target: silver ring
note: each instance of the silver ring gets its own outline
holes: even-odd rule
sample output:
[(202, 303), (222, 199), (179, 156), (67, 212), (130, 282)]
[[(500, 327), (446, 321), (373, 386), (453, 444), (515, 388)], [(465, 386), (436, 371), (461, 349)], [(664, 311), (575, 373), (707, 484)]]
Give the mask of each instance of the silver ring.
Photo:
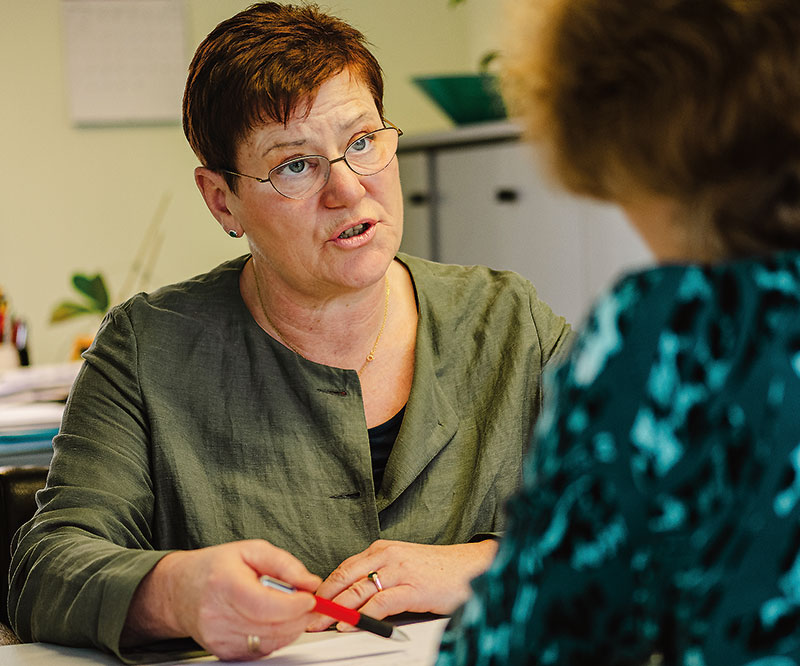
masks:
[(257, 635), (247, 635), (247, 648), (249, 652), (254, 653), (259, 653), (261, 650), (261, 638)]
[(373, 571), (369, 573), (368, 572), (367, 577), (375, 586), (380, 593), (384, 589), (377, 572)]

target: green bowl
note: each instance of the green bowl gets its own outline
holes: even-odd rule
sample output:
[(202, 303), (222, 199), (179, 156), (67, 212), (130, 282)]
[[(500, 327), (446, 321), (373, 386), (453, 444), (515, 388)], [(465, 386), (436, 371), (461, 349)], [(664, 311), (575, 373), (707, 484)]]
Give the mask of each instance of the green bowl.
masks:
[(456, 124), (461, 125), (502, 119), (506, 118), (506, 109), (498, 89), (496, 77), (491, 74), (465, 74), (461, 75), (415, 77), (412, 79)]

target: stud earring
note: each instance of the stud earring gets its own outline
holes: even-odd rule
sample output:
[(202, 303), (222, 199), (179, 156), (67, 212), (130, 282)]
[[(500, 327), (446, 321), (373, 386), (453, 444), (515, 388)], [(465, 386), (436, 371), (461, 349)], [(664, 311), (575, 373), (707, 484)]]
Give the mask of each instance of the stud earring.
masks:
[(238, 233), (234, 230), (232, 229), (228, 231), (229, 236), (233, 238), (237, 238), (239, 237)]

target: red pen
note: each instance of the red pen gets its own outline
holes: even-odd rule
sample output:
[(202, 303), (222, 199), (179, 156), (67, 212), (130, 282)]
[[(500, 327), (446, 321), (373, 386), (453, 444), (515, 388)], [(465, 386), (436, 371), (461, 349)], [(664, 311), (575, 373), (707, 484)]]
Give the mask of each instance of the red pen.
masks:
[[(377, 635), (399, 641), (408, 641), (410, 637), (398, 628), (387, 622), (378, 620), (324, 598), (314, 595), (316, 602), (314, 611)], [(266, 575), (262, 575), (259, 579), (262, 585), (283, 592), (290, 593), (298, 591), (294, 586)]]

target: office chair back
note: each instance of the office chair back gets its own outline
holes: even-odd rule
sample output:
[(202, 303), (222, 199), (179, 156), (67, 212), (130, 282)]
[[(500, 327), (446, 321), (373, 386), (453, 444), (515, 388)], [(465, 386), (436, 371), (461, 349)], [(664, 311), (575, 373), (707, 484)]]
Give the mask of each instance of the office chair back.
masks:
[(12, 538), (17, 529), (31, 518), (36, 510), (35, 493), (45, 486), (48, 466), (0, 466), (0, 599), (0, 622), (8, 624), (7, 598), (8, 594), (8, 577), (10, 566)]

